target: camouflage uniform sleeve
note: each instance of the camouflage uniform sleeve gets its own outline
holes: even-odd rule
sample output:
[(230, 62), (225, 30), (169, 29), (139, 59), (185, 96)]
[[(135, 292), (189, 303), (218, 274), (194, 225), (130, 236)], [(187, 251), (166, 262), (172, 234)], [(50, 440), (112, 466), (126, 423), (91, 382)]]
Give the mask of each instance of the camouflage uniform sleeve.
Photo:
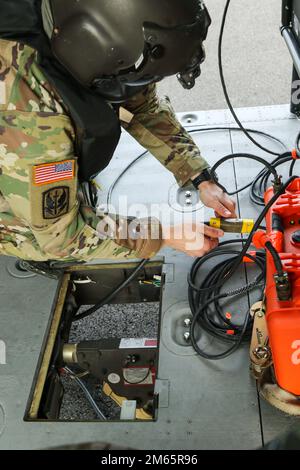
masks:
[(0, 40), (0, 254), (12, 256), (34, 261), (55, 260), (73, 261), (75, 260), (86, 261), (97, 259), (151, 258), (161, 248), (161, 228), (159, 222), (154, 220), (125, 220), (109, 217), (105, 220), (97, 216), (90, 207), (85, 207), (80, 200), (77, 176), (77, 160), (74, 150), (75, 133), (70, 119), (65, 111), (63, 104), (55, 92), (47, 82), (37, 64), (36, 52), (28, 46), (9, 41)]
[(117, 245), (136, 254), (140, 258), (152, 258), (160, 249), (162, 245), (162, 228), (158, 219), (151, 217), (142, 219), (121, 217), (117, 215), (109, 215), (100, 217), (95, 214), (92, 208), (86, 206), (82, 206), (81, 211), (89, 226), (94, 227), (100, 240), (113, 240)]
[(131, 122), (123, 122), (123, 126), (137, 141), (154, 155), (167, 169), (173, 173), (180, 186), (184, 186), (191, 178), (210, 166), (201, 155), (200, 151), (192, 138), (179, 122), (172, 107), (168, 98), (160, 100), (157, 95), (156, 85), (150, 85), (145, 91), (137, 95), (127, 102), (123, 107), (133, 115)]

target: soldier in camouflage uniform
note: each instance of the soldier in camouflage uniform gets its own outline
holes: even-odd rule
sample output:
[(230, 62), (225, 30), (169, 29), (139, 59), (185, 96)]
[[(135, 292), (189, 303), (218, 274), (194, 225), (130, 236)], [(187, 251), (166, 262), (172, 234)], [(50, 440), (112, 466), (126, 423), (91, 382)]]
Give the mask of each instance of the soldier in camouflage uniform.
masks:
[[(149, 236), (138, 240), (118, 238), (116, 233), (111, 240), (98, 233), (99, 219), (92, 208), (84, 205), (78, 195), (78, 163), (74, 149), (76, 132), (66, 106), (54, 87), (50, 84), (40, 68), (37, 51), (22, 42), (0, 39), (0, 254), (28, 260), (43, 261), (47, 260), (84, 261), (95, 259), (149, 258), (155, 255), (164, 244), (184, 251), (183, 242), (170, 239), (163, 241), (162, 228), (158, 220), (140, 220), (139, 225)], [(155, 84), (150, 84), (142, 91), (122, 104), (131, 117), (122, 122), (123, 127), (147, 149), (168, 169), (175, 175), (179, 185), (184, 185), (210, 165), (201, 157), (198, 147), (177, 120), (168, 100), (159, 101)], [(234, 216), (234, 203), (212, 182), (202, 183), (200, 190), (203, 202), (217, 211), (223, 216)], [(213, 248), (222, 232), (208, 228), (201, 228), (205, 234), (203, 247), (195, 254), (199, 255)], [(118, 219), (117, 224), (122, 225), (124, 221)], [(57, 204), (58, 210), (53, 205)]]

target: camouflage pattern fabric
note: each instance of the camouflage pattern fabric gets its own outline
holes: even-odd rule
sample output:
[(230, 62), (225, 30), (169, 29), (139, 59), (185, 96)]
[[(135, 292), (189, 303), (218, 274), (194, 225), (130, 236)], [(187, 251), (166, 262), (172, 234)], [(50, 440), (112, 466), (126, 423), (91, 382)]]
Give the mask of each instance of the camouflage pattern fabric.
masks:
[(179, 186), (184, 186), (193, 177), (209, 167), (207, 161), (201, 156), (199, 148), (197, 147), (192, 138), (179, 122), (176, 116), (168, 97), (164, 99), (159, 99), (156, 91), (156, 85), (150, 85), (144, 92), (136, 96), (126, 103), (125, 108), (135, 116), (128, 125), (124, 124), (125, 129), (143, 146), (148, 150), (170, 171), (174, 174)]
[[(28, 46), (15, 42), (0, 40), (0, 254), (13, 256), (32, 261), (59, 260), (68, 261), (102, 259), (149, 258), (155, 255), (161, 247), (161, 228), (158, 221), (150, 219), (139, 221), (136, 226), (148, 232), (148, 240), (120, 239), (115, 234), (112, 240), (107, 237), (107, 232), (99, 233), (98, 227), (101, 220), (90, 207), (83, 206), (78, 197), (77, 160), (74, 150), (75, 135), (72, 123), (62, 102), (56, 92), (46, 81), (38, 65), (37, 52)], [(145, 146), (170, 170), (174, 172), (179, 182), (184, 185), (187, 179), (207, 165), (200, 157), (199, 151), (177, 121), (168, 104), (158, 102), (154, 87), (150, 87), (144, 95), (136, 98), (125, 106), (136, 115), (130, 125), (125, 126), (134, 137)], [(118, 218), (116, 222), (120, 228), (127, 222)], [(150, 237), (154, 229), (156, 235), (155, 240)]]

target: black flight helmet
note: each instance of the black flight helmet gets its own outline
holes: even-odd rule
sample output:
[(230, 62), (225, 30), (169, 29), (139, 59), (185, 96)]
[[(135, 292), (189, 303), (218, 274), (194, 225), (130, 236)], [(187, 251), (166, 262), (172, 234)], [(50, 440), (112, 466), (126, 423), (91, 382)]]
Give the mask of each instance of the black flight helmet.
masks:
[(150, 83), (157, 82), (168, 76), (177, 75), (179, 81), (184, 88), (191, 89), (200, 75), (200, 66), (205, 58), (203, 42), (206, 38), (211, 21), (209, 14), (202, 0), (42, 0), (42, 8), (44, 27), (51, 41), (52, 51), (59, 62), (84, 86), (96, 88), (104, 97), (112, 102), (122, 102)]

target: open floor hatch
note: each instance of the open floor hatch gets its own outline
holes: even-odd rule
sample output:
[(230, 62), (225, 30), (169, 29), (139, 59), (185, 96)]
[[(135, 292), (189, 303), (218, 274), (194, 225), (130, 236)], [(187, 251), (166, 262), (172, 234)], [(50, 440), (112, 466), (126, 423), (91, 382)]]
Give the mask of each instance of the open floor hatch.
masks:
[[(140, 264), (132, 262), (70, 267), (62, 275), (54, 302), (37, 367), (25, 415), (25, 421), (121, 421), (152, 421), (157, 419), (158, 397), (155, 386), (158, 372), (159, 341), (162, 289), (164, 284), (163, 265), (162, 261), (149, 261), (138, 270)], [(136, 272), (135, 278), (124, 288), (120, 289), (116, 295), (110, 295)], [(148, 323), (147, 332), (151, 326), (151, 337), (141, 335), (144, 323)], [(95, 316), (92, 331), (86, 320), (91, 314)], [(108, 298), (112, 299), (101, 308), (101, 301)]]

